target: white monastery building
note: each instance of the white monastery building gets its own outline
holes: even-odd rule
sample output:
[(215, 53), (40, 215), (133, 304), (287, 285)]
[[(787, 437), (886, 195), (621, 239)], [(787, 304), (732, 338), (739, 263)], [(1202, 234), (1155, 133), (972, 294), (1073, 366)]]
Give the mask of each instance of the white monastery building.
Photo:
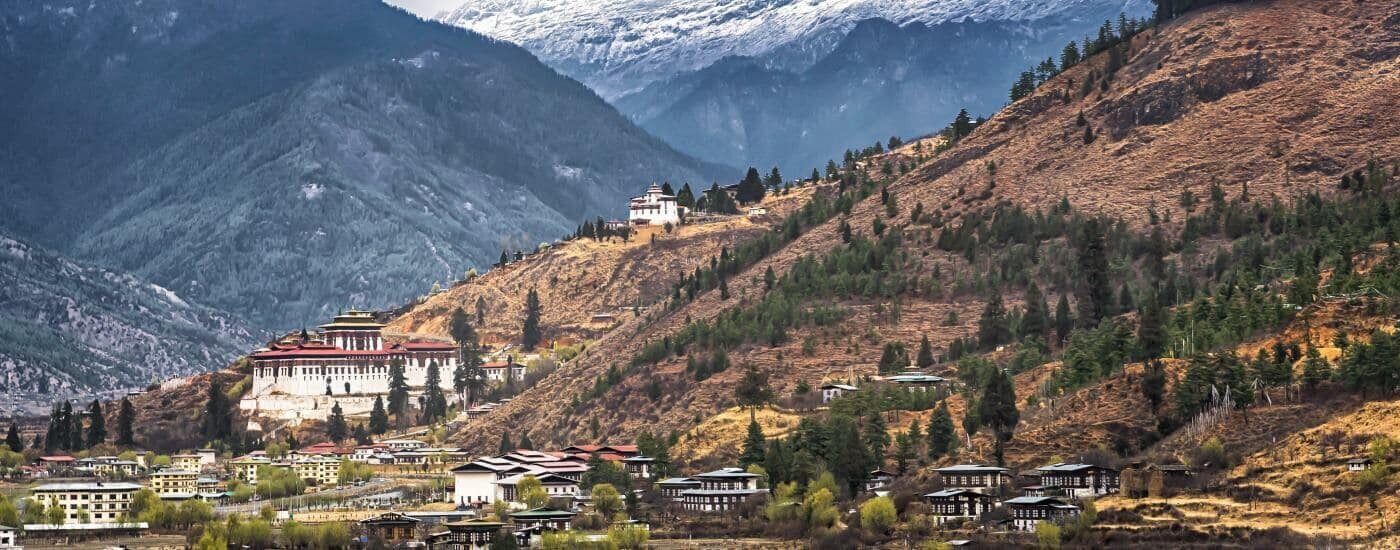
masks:
[(253, 397), (279, 394), (293, 396), (377, 395), (388, 393), (390, 363), (396, 360), (402, 363), (407, 384), (414, 388), (421, 388), (425, 383), (428, 366), (435, 361), (439, 367), (440, 379), (450, 385), (458, 363), (455, 345), (447, 343), (430, 343), (408, 342), (386, 346), (382, 337), (383, 324), (377, 322), (371, 312), (352, 311), (335, 317), (333, 322), (322, 326), (317, 336), (287, 339), (250, 354), (253, 365)]
[(663, 193), (662, 188), (654, 182), (642, 196), (632, 198), (629, 204), (629, 222), (635, 225), (662, 225), (669, 223), (676, 225), (680, 225), (683, 208), (679, 207), (675, 196)]

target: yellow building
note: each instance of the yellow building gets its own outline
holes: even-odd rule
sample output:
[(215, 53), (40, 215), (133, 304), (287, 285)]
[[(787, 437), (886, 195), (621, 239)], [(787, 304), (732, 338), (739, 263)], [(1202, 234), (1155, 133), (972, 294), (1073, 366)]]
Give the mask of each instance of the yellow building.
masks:
[(197, 472), (191, 470), (177, 469), (172, 468), (150, 473), (150, 487), (157, 495), (177, 494), (175, 493), (193, 494), (197, 492)]
[(255, 485), (258, 480), (257, 475), (257, 471), (260, 466), (270, 466), (272, 462), (268, 459), (263, 457), (245, 457), (229, 463), (233, 466), (236, 477), (251, 485)]
[(202, 460), (200, 454), (178, 454), (171, 456), (171, 467), (180, 470), (187, 470), (197, 472), (201, 470), (202, 466)]
[(295, 473), (299, 478), (315, 480), (317, 486), (332, 485), (337, 484), (340, 467), (340, 460), (327, 457), (312, 456), (299, 458), (292, 464)]
[[(31, 498), (47, 506), (56, 505), (66, 512), (65, 523), (117, 523), (122, 515), (130, 509), (132, 495), (143, 487), (133, 483), (89, 483), (57, 483), (41, 485), (31, 489)], [(83, 518), (84, 511), (87, 517)]]

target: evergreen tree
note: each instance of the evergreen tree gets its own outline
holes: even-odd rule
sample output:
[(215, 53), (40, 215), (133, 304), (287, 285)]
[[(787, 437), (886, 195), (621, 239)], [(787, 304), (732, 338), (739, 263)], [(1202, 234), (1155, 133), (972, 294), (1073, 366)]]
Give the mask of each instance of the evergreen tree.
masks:
[(974, 127), (970, 116), (966, 109), (960, 109), (951, 126), (952, 136), (953, 141), (958, 140), (968, 135), (970, 135)]
[(759, 371), (753, 364), (748, 364), (743, 377), (735, 389), (736, 399), (741, 406), (756, 407), (767, 403), (773, 399), (774, 393), (769, 384), (769, 377), (766, 373)]
[(407, 410), (409, 403), (409, 390), (404, 371), (402, 360), (398, 358), (392, 358), (389, 363), (387, 404), (389, 412), (393, 415), (400, 426), (408, 426)]
[(479, 327), (483, 327), (486, 310), (486, 303), (483, 297), (478, 297), (475, 303), (475, 313), (476, 319), (475, 326)]
[(389, 423), (389, 419), (384, 407), (384, 403), (381, 396), (376, 396), (372, 409), (369, 415), (369, 432), (375, 435), (382, 435), (388, 431)]
[(76, 451), (85, 449), (85, 433), (82, 413), (73, 411), (70, 404), (65, 404), (67, 416), (71, 424), (68, 430), (69, 440), (67, 444), (68, 449)]
[(1020, 337), (1023, 339), (1031, 336), (1044, 337), (1049, 328), (1049, 312), (1044, 297), (1036, 283), (1032, 282), (1026, 288), (1024, 299), (1025, 308), (1020, 327)]
[(998, 466), (1004, 466), (1004, 445), (1014, 437), (1014, 433), (1020, 419), (1016, 404), (1014, 384), (1009, 374), (1003, 369), (997, 368), (991, 373), (978, 401), (978, 416), (980, 423), (991, 429), (994, 442), (994, 453)]
[(1063, 71), (1068, 69), (1079, 63), (1080, 59), (1080, 54), (1077, 44), (1071, 40), (1063, 49), (1061, 55), (1061, 61), (1060, 70)]
[(675, 192), (673, 188), (670, 183), (667, 181), (662, 184), (661, 188), (662, 194), (674, 196)]
[(365, 424), (356, 424), (352, 431), (352, 436), (357, 445), (369, 445), (373, 443), (373, 440), (371, 435), (366, 428)]
[(1080, 326), (1090, 328), (1097, 326), (1099, 321), (1110, 314), (1112, 307), (1108, 262), (1108, 252), (1104, 234), (1100, 221), (1095, 218), (1090, 218), (1084, 224), (1077, 243), (1078, 253), (1077, 259), (1079, 284), (1077, 291), (1077, 298), (1079, 309), (1078, 319)]
[(227, 396), (223, 390), (220, 382), (216, 379), (211, 381), (205, 408), (201, 433), (206, 441), (222, 441), (232, 433), (232, 420), (231, 411)]
[(766, 268), (764, 275), (764, 280), (765, 290), (771, 290), (776, 282), (776, 277), (771, 265)]
[(1305, 388), (1310, 391), (1316, 389), (1318, 385), (1330, 379), (1332, 375), (1331, 367), (1327, 360), (1322, 357), (1315, 346), (1309, 345), (1303, 370), (1301, 381)]
[(979, 347), (984, 350), (992, 350), (1010, 340), (1010, 331), (1000, 292), (993, 289), (989, 296), (979, 321), (978, 336)]
[(509, 262), (509, 256), (507, 250), (503, 249), (500, 255), (497, 266), (502, 267), (506, 266)]
[(347, 421), (337, 400), (333, 405), (331, 412), (327, 420), (327, 437), (333, 442), (338, 443), (345, 439), (348, 433)]
[(916, 364), (920, 369), (926, 369), (932, 366), (935, 362), (930, 342), (926, 334), (922, 334), (920, 345), (917, 353)]
[(503, 431), (499, 448), (499, 454), (507, 454), (516, 450), (510, 439), (509, 433)]
[(135, 446), (134, 433), (134, 425), (136, 418), (136, 412), (134, 407), (126, 396), (123, 396), (119, 409), (117, 421), (117, 445), (124, 446)]
[(846, 485), (851, 495), (855, 494), (870, 471), (876, 467), (868, 448), (862, 438), (855, 419), (847, 415), (839, 414), (832, 417), (827, 428), (829, 439), (826, 449), (827, 462), (835, 478)]
[(1153, 412), (1157, 411), (1165, 395), (1166, 389), (1166, 375), (1164, 366), (1158, 361), (1153, 360), (1147, 363), (1144, 368), (1144, 373), (1141, 383), (1142, 393), (1149, 403)]
[(87, 434), (87, 447), (90, 448), (97, 446), (105, 442), (107, 435), (105, 424), (104, 412), (98, 400), (93, 400), (89, 408), (89, 415), (90, 419)]
[(881, 412), (874, 412), (867, 417), (866, 424), (862, 433), (862, 440), (869, 453), (875, 467), (879, 467), (883, 463), (886, 450), (891, 443), (891, 439), (887, 431), (887, 427)]
[(1055, 316), (1055, 330), (1057, 342), (1063, 345), (1066, 339), (1073, 328), (1073, 319), (1070, 310), (1068, 299), (1066, 294), (1061, 294), (1057, 304)]
[(917, 458), (914, 449), (914, 440), (908, 432), (904, 432), (897, 435), (895, 439), (895, 452), (896, 472), (902, 476), (906, 474), (910, 466)]
[(23, 451), (23, 444), (16, 423), (12, 422), (6, 437), (6, 446), (13, 452), (19, 453)]
[(693, 209), (695, 206), (695, 198), (692, 190), (688, 182), (682, 185), (682, 188), (676, 196), (678, 206), (688, 209)]
[(774, 166), (771, 170), (769, 175), (765, 179), (765, 185), (770, 189), (778, 189), (783, 185), (784, 180), (777, 166)]
[(766, 441), (762, 428), (757, 422), (752, 410), (751, 412), (751, 419), (747, 429), (747, 433), (739, 460), (740, 467), (747, 468), (749, 465), (756, 464), (762, 465), (765, 461), (765, 455)]
[(446, 400), (442, 392), (440, 368), (436, 360), (429, 362), (425, 375), (424, 408), (423, 413), (424, 423), (429, 424), (445, 418), (447, 411)]
[(522, 348), (527, 351), (534, 350), (542, 339), (539, 323), (540, 321), (540, 304), (539, 297), (535, 289), (531, 288), (527, 294), (526, 303), (526, 314), (522, 330)]
[(1138, 348), (1142, 354), (1143, 358), (1151, 358), (1160, 357), (1164, 351), (1168, 342), (1169, 336), (1166, 325), (1166, 315), (1164, 310), (1158, 302), (1155, 291), (1149, 294), (1138, 318), (1139, 323), (1137, 332)]
[(523, 434), (519, 444), (520, 449), (530, 450), (534, 450), (534, 445), (529, 436), (528, 432)]
[(749, 167), (744, 179), (739, 183), (735, 199), (741, 204), (749, 204), (761, 201), (765, 195), (765, 191), (763, 181), (756, 168)]

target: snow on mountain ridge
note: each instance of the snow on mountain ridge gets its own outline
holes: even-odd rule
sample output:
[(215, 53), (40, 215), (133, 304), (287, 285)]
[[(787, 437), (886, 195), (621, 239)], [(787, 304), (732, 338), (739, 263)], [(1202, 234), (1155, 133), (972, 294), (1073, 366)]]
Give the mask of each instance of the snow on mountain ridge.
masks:
[(978, 20), (1030, 21), (1057, 16), (1071, 17), (1088, 12), (1100, 13), (1117, 7), (1131, 14), (1145, 10), (1146, 0), (503, 0), (473, 0), (455, 9), (436, 14), (438, 20), (523, 46), (548, 63), (586, 83), (610, 100), (649, 82), (678, 72), (699, 69), (729, 55), (761, 56), (789, 44), (835, 29), (843, 33), (862, 20), (880, 17), (900, 25), (916, 22), (928, 24), (969, 19)]

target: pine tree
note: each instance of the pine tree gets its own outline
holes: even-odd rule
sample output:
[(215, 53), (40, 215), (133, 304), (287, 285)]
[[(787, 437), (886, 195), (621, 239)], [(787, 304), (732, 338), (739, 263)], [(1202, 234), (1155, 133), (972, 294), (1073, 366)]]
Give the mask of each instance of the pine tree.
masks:
[(676, 196), (678, 206), (689, 209), (693, 209), (695, 206), (695, 199), (694, 194), (688, 182), (682, 185), (682, 188)]
[(486, 303), (483, 297), (478, 297), (475, 303), (475, 315), (476, 319), (475, 326), (483, 328), (486, 311)]
[(217, 380), (212, 380), (209, 389), (204, 413), (202, 433), (206, 441), (222, 441), (232, 433), (232, 416), (227, 396), (223, 391), (221, 383)]
[(1142, 393), (1149, 403), (1153, 412), (1157, 411), (1164, 398), (1166, 390), (1166, 376), (1165, 369), (1160, 362), (1156, 360), (1146, 363), (1141, 385)]
[(984, 350), (992, 350), (1010, 340), (1010, 331), (1000, 292), (993, 289), (989, 296), (979, 321), (978, 336), (979, 347)]
[(85, 444), (83, 416), (82, 412), (74, 412), (70, 403), (65, 405), (65, 413), (70, 422), (70, 426), (67, 432), (69, 437), (67, 448), (75, 451), (82, 450), (86, 448)]
[(1019, 423), (1019, 411), (1017, 410), (1014, 384), (1009, 374), (1003, 369), (997, 368), (988, 379), (978, 402), (978, 420), (993, 431), (994, 453), (998, 466), (1004, 466), (1004, 445), (1014, 437), (1015, 428)]
[(356, 424), (352, 431), (352, 437), (355, 441), (357, 445), (370, 445), (373, 441), (371, 434), (368, 431), (365, 424)]
[(735, 199), (741, 204), (749, 204), (761, 201), (765, 195), (765, 191), (763, 181), (756, 168), (749, 167), (744, 179), (739, 183)]
[(1330, 379), (1332, 375), (1331, 367), (1327, 360), (1322, 357), (1315, 346), (1309, 345), (1303, 370), (1301, 381), (1305, 388), (1310, 391), (1316, 389), (1318, 385)]
[(117, 439), (116, 443), (121, 446), (135, 446), (134, 433), (134, 425), (136, 418), (136, 411), (128, 398), (124, 396), (121, 402), (118, 414), (117, 423)]
[(1112, 308), (1107, 252), (1103, 230), (1098, 219), (1091, 218), (1085, 222), (1077, 243), (1078, 253), (1077, 257), (1079, 286), (1077, 290), (1077, 298), (1079, 309), (1078, 319), (1080, 326), (1090, 328), (1097, 326), (1098, 322), (1109, 314)]
[(1057, 342), (1062, 346), (1072, 329), (1074, 321), (1070, 312), (1070, 306), (1066, 294), (1061, 294), (1057, 304), (1055, 316), (1055, 330)]
[(1020, 335), (1022, 339), (1033, 336), (1043, 337), (1049, 329), (1049, 315), (1048, 308), (1043, 295), (1037, 285), (1033, 282), (1027, 286), (1024, 298), (1025, 308), (1020, 327)]
[(393, 414), (399, 426), (408, 426), (407, 412), (409, 401), (409, 390), (404, 371), (404, 367), (400, 358), (392, 358), (389, 363), (387, 404), (389, 413)]
[(424, 423), (430, 424), (446, 417), (447, 409), (446, 401), (442, 392), (440, 368), (436, 360), (429, 362), (425, 375), (424, 408), (423, 412)]
[(757, 422), (752, 410), (751, 413), (751, 419), (747, 429), (747, 433), (739, 460), (740, 467), (747, 467), (752, 464), (763, 464), (765, 460), (765, 456), (766, 440), (762, 428)]
[(526, 314), (522, 329), (522, 348), (527, 351), (533, 351), (542, 339), (539, 323), (540, 321), (540, 301), (537, 291), (532, 287), (527, 294), (526, 303)]
[(516, 450), (510, 439), (509, 433), (503, 431), (499, 448), (499, 454), (507, 454)]
[(862, 440), (871, 457), (876, 468), (883, 463), (885, 452), (891, 442), (883, 416), (882, 412), (875, 412), (867, 417), (866, 424), (862, 433)]
[(388, 431), (389, 423), (389, 419), (384, 407), (384, 403), (381, 396), (376, 396), (372, 409), (369, 415), (369, 431), (375, 435), (382, 435)]
[(769, 384), (769, 377), (766, 373), (759, 371), (753, 364), (748, 364), (741, 380), (735, 389), (736, 399), (741, 406), (755, 407), (765, 404), (773, 399), (774, 393)]
[(960, 109), (951, 126), (953, 142), (971, 134), (973, 130), (973, 123), (969, 114), (965, 109)]
[(766, 268), (764, 275), (764, 280), (765, 290), (772, 290), (773, 287), (776, 281), (776, 277), (771, 265)]
[(89, 414), (90, 420), (87, 435), (87, 447), (90, 448), (97, 446), (105, 442), (107, 435), (104, 414), (102, 407), (98, 400), (93, 400), (89, 408)]
[(17, 428), (17, 424), (12, 422), (6, 437), (6, 446), (13, 452), (23, 452), (23, 443)]
[(333, 405), (330, 415), (327, 420), (327, 437), (333, 442), (338, 443), (345, 439), (348, 433), (347, 421), (337, 400)]
[(530, 450), (534, 450), (534, 445), (529, 436), (528, 432), (523, 434), (519, 444), (520, 449)]
[(926, 334), (922, 334), (920, 345), (917, 353), (916, 364), (920, 369), (926, 369), (932, 366), (935, 362), (930, 342)]
[(1166, 325), (1167, 320), (1165, 311), (1158, 302), (1155, 292), (1150, 292), (1138, 318), (1139, 323), (1137, 332), (1138, 346), (1144, 358), (1153, 358), (1160, 357), (1165, 349), (1169, 338)]

